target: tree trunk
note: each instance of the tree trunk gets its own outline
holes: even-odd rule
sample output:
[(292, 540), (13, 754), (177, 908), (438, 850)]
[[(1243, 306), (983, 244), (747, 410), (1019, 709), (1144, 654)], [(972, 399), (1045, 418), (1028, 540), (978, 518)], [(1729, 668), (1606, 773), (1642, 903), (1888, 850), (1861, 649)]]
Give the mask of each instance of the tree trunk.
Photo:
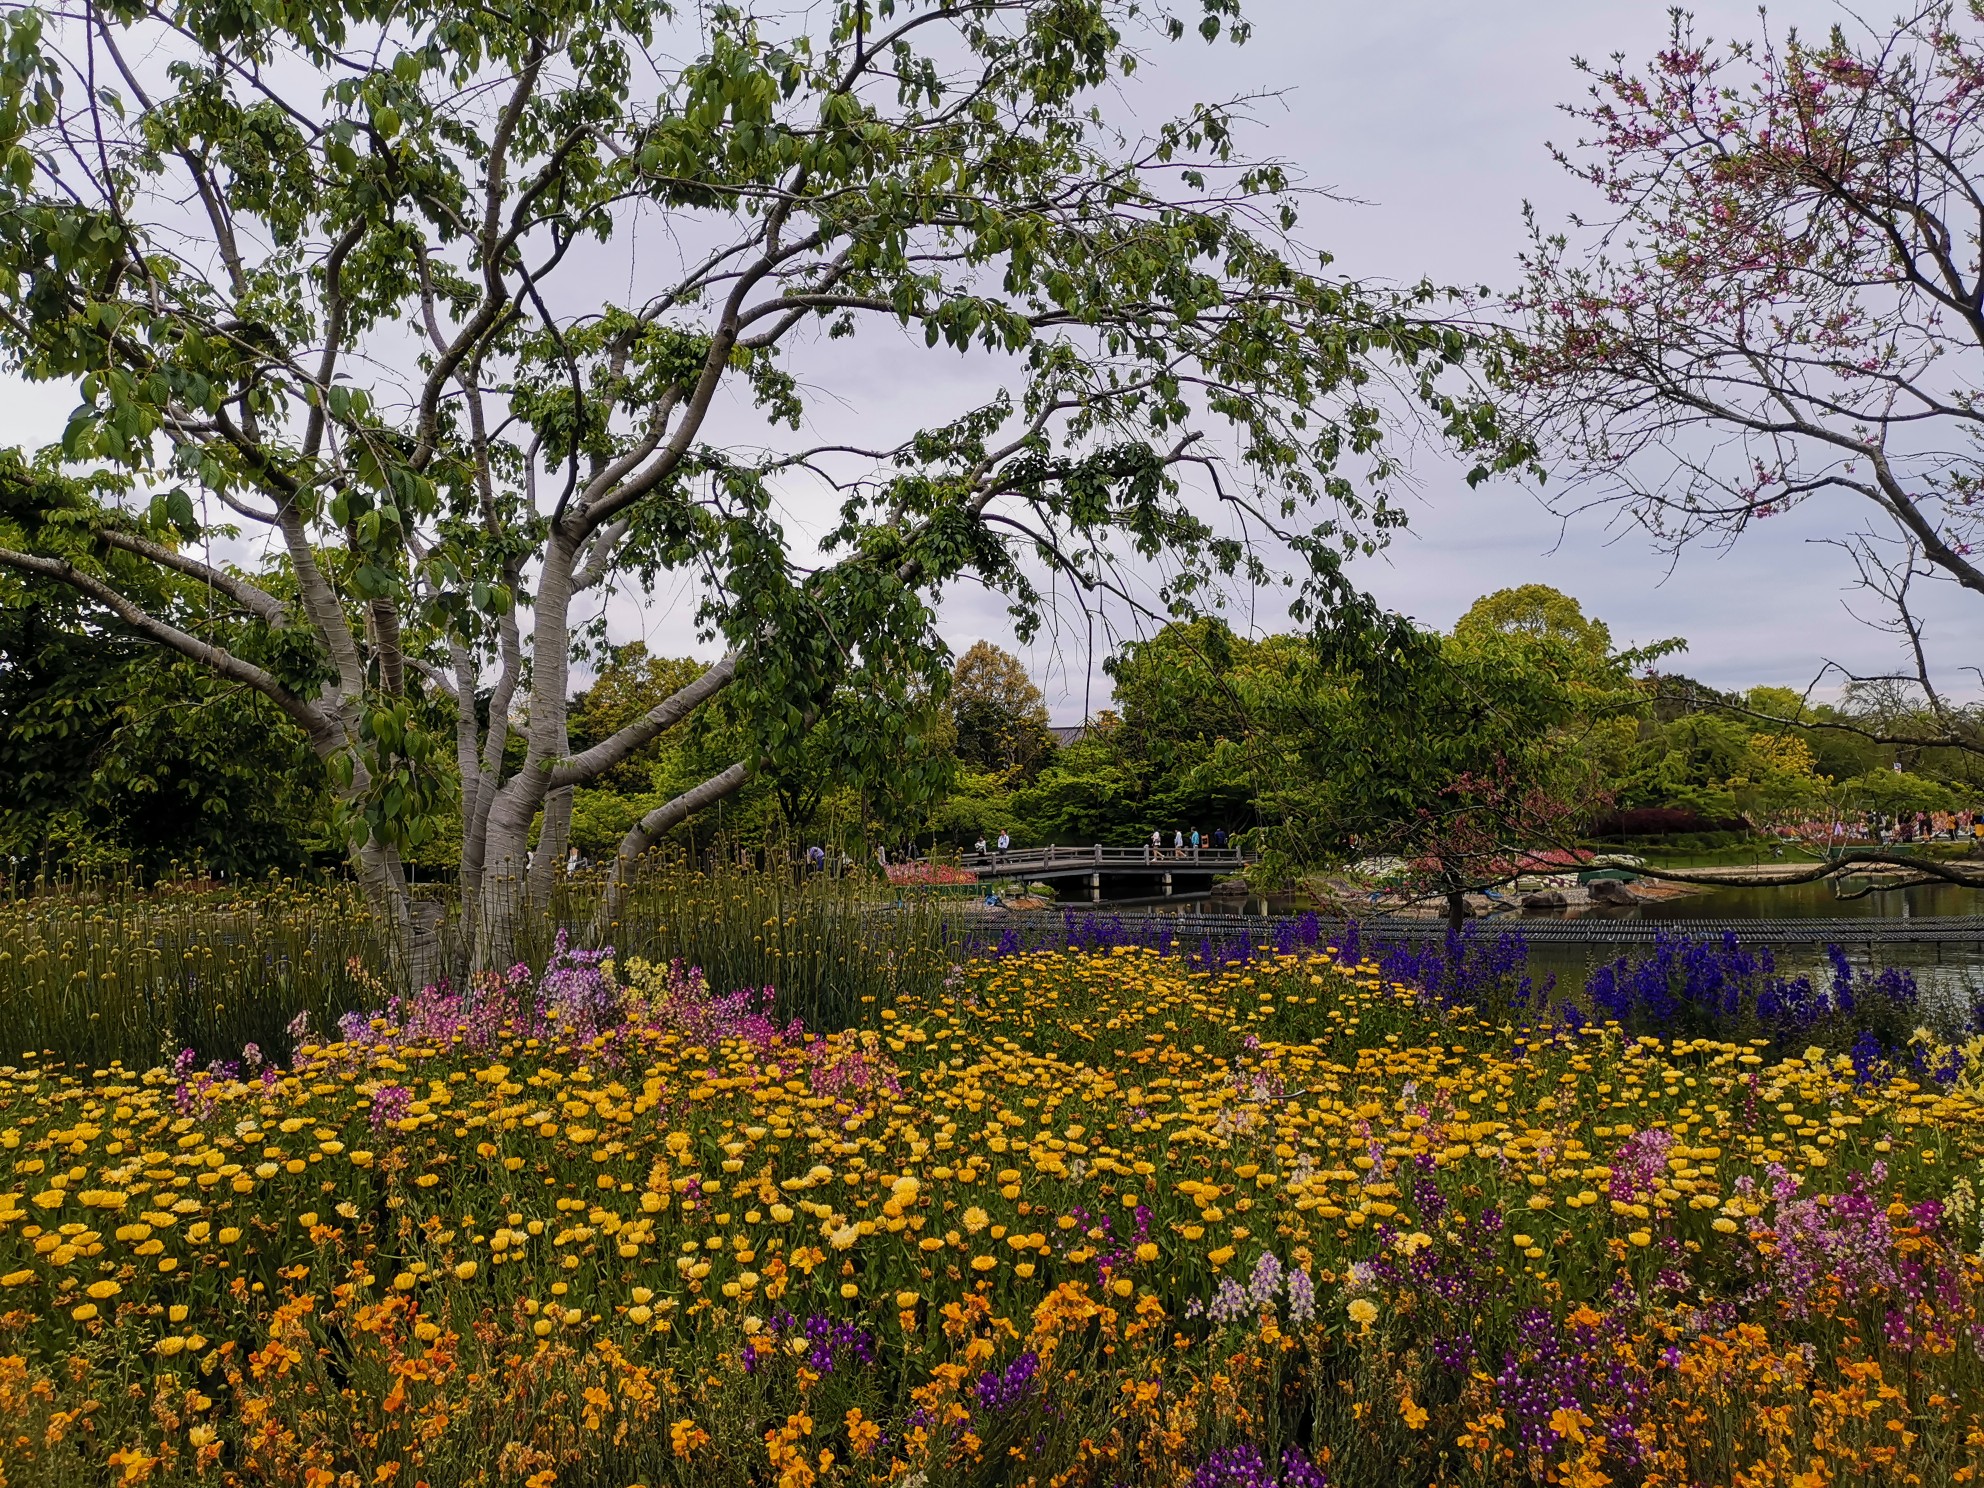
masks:
[[(570, 839), (570, 828), (575, 786), (564, 786), (549, 790), (542, 807), (542, 820), (528, 887), (528, 902), (534, 911), (546, 914), (551, 910), (556, 889), (562, 875)], [(560, 728), (557, 756), (562, 759), (569, 754), (569, 726)]]
[(484, 843), (484, 854), (474, 922), (473, 965), (478, 970), (499, 970), (515, 962), (517, 951), (517, 935), (526, 906), (527, 890), (526, 854), (530, 814), (518, 822), (516, 800), (507, 789), (491, 811)]
[(397, 850), (369, 840), (350, 854), (359, 883), (382, 926), (400, 989), (413, 993), (435, 980), (440, 972), (440, 947), (437, 923), (416, 913)]
[(1449, 889), (1445, 896), (1447, 908), (1447, 922), (1450, 930), (1457, 932), (1461, 930), (1467, 918), (1464, 892), (1457, 889)]
[(533, 909), (541, 912), (551, 910), (570, 846), (570, 828), (575, 787), (563, 787), (549, 792), (542, 807), (542, 823), (532, 863), (528, 888), (528, 900)]

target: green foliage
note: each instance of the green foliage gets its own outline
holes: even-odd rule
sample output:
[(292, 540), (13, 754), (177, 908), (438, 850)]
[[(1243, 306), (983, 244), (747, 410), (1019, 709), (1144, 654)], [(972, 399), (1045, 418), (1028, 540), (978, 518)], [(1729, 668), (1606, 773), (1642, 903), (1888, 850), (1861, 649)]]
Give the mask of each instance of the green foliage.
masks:
[[(62, 581), (0, 570), (0, 780), (0, 855), (20, 860), (20, 871), (134, 870), (152, 876), (178, 865), (239, 876), (304, 867), (327, 844), (331, 808), (301, 732), (262, 695), (157, 648)], [(222, 595), (114, 552), (92, 554), (80, 522), (96, 509), (90, 487), (0, 453), (0, 544), (33, 531), (44, 547), (138, 587), (150, 609), (213, 644), (237, 650), (272, 668), (307, 675), (315, 667), (313, 650), (302, 637), (264, 634), (244, 624)]]
[(961, 763), (980, 770), (1009, 774), (1022, 780), (1034, 774), (1054, 749), (1044, 697), (1015, 656), (981, 639), (958, 660), (951, 677), (948, 701), (955, 751)]
[(1844, 793), (1858, 809), (1875, 811), (1890, 817), (1919, 812), (1948, 811), (1965, 802), (1946, 782), (1925, 778), (1912, 772), (1876, 769), (1843, 782)]

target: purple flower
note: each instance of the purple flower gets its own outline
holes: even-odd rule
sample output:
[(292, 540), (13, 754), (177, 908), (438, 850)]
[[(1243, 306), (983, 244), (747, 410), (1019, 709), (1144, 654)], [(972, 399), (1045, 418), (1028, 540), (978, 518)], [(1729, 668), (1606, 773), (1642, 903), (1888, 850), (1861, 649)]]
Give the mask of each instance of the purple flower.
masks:
[(1214, 1452), (1199, 1468), (1192, 1478), (1192, 1488), (1276, 1488), (1275, 1478), (1258, 1448), (1251, 1445), (1240, 1445)]
[(1247, 1290), (1248, 1299), (1256, 1309), (1274, 1306), (1280, 1294), (1283, 1276), (1282, 1269), (1272, 1252), (1264, 1251), (1258, 1259)]
[(1038, 1355), (1029, 1349), (1014, 1359), (1003, 1372), (988, 1370), (982, 1373), (975, 1386), (977, 1404), (981, 1410), (994, 1414), (1003, 1414), (1022, 1402), (1032, 1391), (1039, 1363)]
[(1290, 1448), (1281, 1455), (1279, 1477), (1256, 1446), (1245, 1444), (1217, 1450), (1203, 1462), (1193, 1475), (1190, 1488), (1327, 1488), (1328, 1479), (1325, 1471), (1301, 1450)]
[(1298, 1269), (1287, 1272), (1286, 1289), (1290, 1321), (1302, 1325), (1312, 1320), (1316, 1306), (1316, 1295), (1313, 1282), (1307, 1272)]
[(1249, 1310), (1248, 1295), (1231, 1277), (1222, 1277), (1208, 1314), (1213, 1324), (1222, 1326), (1232, 1322), (1247, 1314)]
[(1609, 1182), (1609, 1197), (1622, 1202), (1631, 1202), (1656, 1191), (1665, 1181), (1668, 1155), (1676, 1142), (1672, 1132), (1657, 1128), (1638, 1132), (1619, 1145), (1612, 1159), (1613, 1174)]
[(406, 1116), (413, 1099), (413, 1092), (401, 1085), (390, 1084), (379, 1087), (373, 1094), (368, 1115), (369, 1124), (375, 1132), (389, 1129)]

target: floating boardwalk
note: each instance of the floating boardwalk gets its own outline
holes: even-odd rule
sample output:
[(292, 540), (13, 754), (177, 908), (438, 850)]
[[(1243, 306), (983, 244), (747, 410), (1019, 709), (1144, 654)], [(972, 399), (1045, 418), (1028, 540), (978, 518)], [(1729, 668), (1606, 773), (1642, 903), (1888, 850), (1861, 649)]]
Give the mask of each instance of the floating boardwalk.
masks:
[[(1662, 933), (1714, 939), (1733, 933), (1746, 944), (1866, 946), (1920, 944), (1984, 946), (1984, 916), (1745, 919), (1530, 918), (1508, 915), (1471, 920), (1474, 936), (1491, 938), (1517, 932), (1533, 947), (1651, 944)], [(1055, 911), (965, 911), (954, 921), (965, 938), (981, 943), (1006, 942), (1029, 949), (1079, 942), (1166, 945), (1202, 942), (1276, 944), (1286, 940), (1310, 945), (1314, 933), (1329, 942), (1349, 932), (1346, 921), (1309, 915), (1264, 917), (1222, 913), (1122, 911), (1087, 907)], [(1447, 928), (1443, 920), (1375, 916), (1353, 921), (1361, 941), (1381, 943), (1444, 937)]]

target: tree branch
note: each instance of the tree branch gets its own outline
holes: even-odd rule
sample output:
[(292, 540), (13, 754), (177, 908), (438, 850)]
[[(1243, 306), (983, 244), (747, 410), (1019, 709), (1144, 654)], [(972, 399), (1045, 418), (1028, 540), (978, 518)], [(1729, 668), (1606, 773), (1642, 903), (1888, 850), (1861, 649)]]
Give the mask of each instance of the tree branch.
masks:
[(740, 789), (751, 777), (755, 770), (749, 762), (741, 761), (646, 814), (624, 837), (607, 881), (593, 932), (595, 944), (605, 944), (617, 920), (635, 861), (661, 836), (687, 819)]
[(549, 773), (548, 789), (585, 783), (628, 758), (635, 751), (688, 717), (698, 706), (727, 687), (736, 677), (738, 654), (731, 652), (634, 722), (586, 750), (557, 763)]
[(338, 726), (314, 705), (289, 690), (270, 673), (149, 613), (130, 599), (65, 560), (0, 548), (0, 565), (63, 583), (102, 604), (134, 631), (157, 644), (205, 666), (217, 674), (256, 689), (271, 700), (302, 727), (322, 755), (342, 740)]

